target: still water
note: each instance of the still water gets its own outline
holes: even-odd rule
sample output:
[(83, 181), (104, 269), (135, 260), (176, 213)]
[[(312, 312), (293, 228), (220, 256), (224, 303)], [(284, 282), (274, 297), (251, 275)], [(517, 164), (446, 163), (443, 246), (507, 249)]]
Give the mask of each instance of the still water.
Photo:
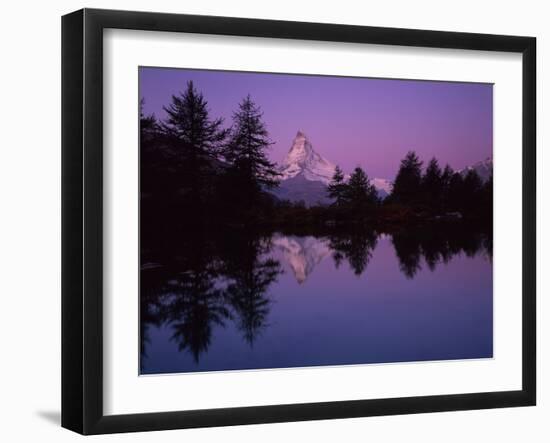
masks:
[(142, 258), (141, 285), (141, 373), (146, 374), (397, 362), (456, 359), (491, 358), (493, 350), (492, 248), (488, 236), (466, 230), (458, 232), (437, 231), (380, 234), (371, 230), (337, 235), (296, 235), (277, 233), (266, 235), (225, 234), (216, 239), (199, 235), (189, 235), (172, 243), (152, 260)]

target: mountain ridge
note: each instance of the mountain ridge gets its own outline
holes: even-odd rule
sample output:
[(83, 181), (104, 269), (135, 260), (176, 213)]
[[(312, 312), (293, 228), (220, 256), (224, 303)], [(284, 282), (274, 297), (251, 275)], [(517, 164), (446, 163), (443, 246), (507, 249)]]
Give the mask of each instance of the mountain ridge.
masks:
[[(307, 206), (320, 205), (327, 205), (332, 202), (327, 193), (327, 186), (331, 181), (337, 166), (316, 151), (307, 136), (302, 130), (298, 130), (296, 135), (279, 169), (281, 180), (279, 186), (272, 191), (277, 198), (294, 202), (302, 202)], [(455, 171), (465, 177), (469, 170), (475, 170), (483, 182), (487, 182), (492, 175), (493, 167), (493, 161), (490, 156), (483, 160)], [(393, 181), (382, 178), (371, 178), (370, 182), (376, 188), (379, 199), (383, 199), (392, 193)], [(349, 173), (344, 177), (349, 180)]]
[(311, 143), (303, 131), (298, 130), (291, 147), (283, 161), (281, 168), (282, 181), (292, 178), (301, 173), (307, 180), (316, 181), (320, 181), (327, 185), (331, 181), (336, 165), (326, 159), (314, 150)]
[[(331, 200), (327, 194), (327, 187), (334, 174), (336, 165), (324, 157), (316, 151), (306, 135), (302, 130), (298, 130), (290, 148), (279, 170), (282, 178), (279, 187), (272, 191), (278, 198), (297, 202), (302, 201), (308, 206), (319, 204), (330, 204)], [(391, 191), (392, 184), (389, 180), (381, 178), (372, 178), (371, 183), (376, 187), (379, 198), (385, 198)]]
[(493, 173), (493, 161), (492, 157), (488, 157), (484, 160), (482, 160), (457, 171), (459, 173), (464, 177), (470, 170), (474, 170), (479, 176), (483, 182), (488, 181), (491, 177)]

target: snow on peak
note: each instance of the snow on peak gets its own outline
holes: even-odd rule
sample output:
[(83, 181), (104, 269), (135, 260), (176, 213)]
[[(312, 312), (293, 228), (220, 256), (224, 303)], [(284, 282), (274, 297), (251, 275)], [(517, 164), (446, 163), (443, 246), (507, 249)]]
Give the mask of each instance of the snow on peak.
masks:
[(294, 177), (301, 173), (307, 180), (314, 181), (320, 181), (328, 185), (334, 174), (335, 165), (328, 161), (314, 150), (312, 145), (305, 133), (299, 129), (296, 135), (289, 151), (283, 162), (281, 170), (283, 180)]
[(491, 157), (489, 157), (484, 160), (478, 162), (463, 169), (458, 171), (462, 176), (466, 176), (469, 170), (474, 170), (484, 182), (490, 179), (493, 173), (493, 161)]
[(371, 184), (373, 184), (377, 190), (379, 194), (379, 196), (384, 197), (390, 194), (391, 194), (393, 186), (392, 182), (386, 179), (380, 178), (375, 178), (371, 179)]
[[(298, 130), (290, 149), (287, 154), (281, 166), (281, 172), (283, 181), (299, 175), (309, 181), (320, 182), (327, 186), (331, 180), (337, 166), (316, 152), (304, 131)], [(383, 198), (390, 194), (392, 189), (392, 182), (382, 178), (375, 178), (370, 181), (378, 191), (379, 196)], [(349, 179), (349, 175), (346, 175), (345, 179)]]

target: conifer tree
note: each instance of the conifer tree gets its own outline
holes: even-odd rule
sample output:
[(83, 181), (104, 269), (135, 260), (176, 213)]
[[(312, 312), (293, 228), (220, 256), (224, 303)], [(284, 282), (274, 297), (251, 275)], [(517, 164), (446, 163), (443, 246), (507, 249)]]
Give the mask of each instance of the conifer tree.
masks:
[(162, 129), (167, 143), (171, 151), (171, 167), (176, 169), (175, 173), (179, 181), (176, 185), (179, 189), (179, 194), (184, 196), (186, 204), (190, 205), (189, 210), (201, 212), (207, 202), (215, 192), (212, 188), (212, 177), (215, 172), (215, 165), (221, 146), (227, 135), (227, 131), (222, 127), (223, 119), (212, 119), (209, 114), (207, 103), (202, 94), (196, 90), (192, 81), (188, 81), (186, 90), (178, 95), (173, 95), (170, 105), (164, 108), (168, 118), (162, 123)]
[(469, 169), (465, 177), (464, 178), (464, 182), (465, 192), (470, 193), (473, 195), (480, 191), (482, 187), (482, 181), (477, 172), (473, 169)]
[(145, 102), (143, 98), (140, 101), (139, 109), (140, 113), (140, 142), (141, 146), (145, 145), (149, 145), (154, 139), (156, 135), (158, 128), (158, 124), (154, 115), (154, 114), (149, 115), (145, 115), (143, 108)]
[(446, 164), (444, 169), (441, 175), (441, 178), (444, 186), (448, 185), (449, 182), (454, 172), (451, 167), (447, 164)]
[(454, 172), (450, 166), (446, 164), (441, 176), (442, 196), (441, 194), (442, 203), (442, 207), (443, 211), (449, 211), (449, 193), (450, 183), (453, 176)]
[(462, 191), (463, 195), (463, 211), (469, 213), (478, 213), (481, 208), (483, 182), (476, 171), (474, 169), (470, 169), (464, 178)]
[(147, 193), (164, 190), (168, 187), (167, 180), (165, 154), (161, 140), (158, 122), (153, 114), (145, 115), (144, 110), (144, 99), (142, 98), (139, 105), (140, 119), (139, 125), (140, 133), (139, 141), (140, 149), (140, 184), (142, 192)]
[(391, 196), (392, 201), (407, 205), (413, 205), (419, 202), (421, 194), (421, 187), (422, 173), (421, 171), (422, 163), (414, 151), (409, 151), (401, 162), (399, 170), (395, 179)]
[(337, 164), (331, 181), (328, 186), (327, 191), (329, 198), (334, 199), (334, 205), (340, 207), (345, 205), (345, 201), (346, 185), (344, 181), (344, 176), (343, 172)]
[(463, 178), (461, 174), (457, 172), (454, 172), (449, 182), (448, 193), (448, 198), (447, 203), (449, 211), (457, 212), (462, 212), (464, 204), (463, 185)]
[(239, 105), (239, 109), (233, 115), (233, 126), (230, 134), (229, 141), (224, 150), (223, 155), (226, 161), (230, 164), (231, 172), (238, 180), (238, 184), (249, 188), (242, 191), (257, 193), (263, 188), (272, 188), (277, 186), (279, 173), (276, 169), (276, 164), (270, 161), (267, 156), (267, 150), (272, 144), (265, 124), (262, 119), (263, 115), (260, 108), (253, 101), (248, 94)]
[(345, 189), (345, 198), (352, 209), (362, 212), (374, 206), (378, 201), (376, 188), (371, 183), (366, 173), (360, 167), (356, 167), (350, 177)]
[[(203, 164), (208, 163), (210, 158), (214, 158), (218, 155), (221, 144), (226, 137), (227, 131), (222, 128), (223, 119), (211, 119), (207, 103), (202, 94), (196, 90), (192, 81), (188, 81), (185, 92), (172, 96), (172, 101), (168, 107), (163, 107), (168, 116), (162, 127), (165, 133), (172, 138), (175, 143), (176, 158), (183, 161)], [(195, 164), (192, 166), (201, 166)]]
[(422, 178), (422, 190), (424, 198), (424, 202), (426, 205), (434, 210), (440, 210), (443, 191), (442, 173), (436, 158), (434, 156), (430, 161), (423, 177)]

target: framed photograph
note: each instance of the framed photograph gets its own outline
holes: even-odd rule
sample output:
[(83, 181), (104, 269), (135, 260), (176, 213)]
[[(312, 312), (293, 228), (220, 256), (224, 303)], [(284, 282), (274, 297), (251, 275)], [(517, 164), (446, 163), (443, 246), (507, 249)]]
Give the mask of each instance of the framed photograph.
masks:
[(84, 9), (62, 17), (62, 155), (63, 163), (62, 426), (83, 434), (93, 434), (536, 405), (535, 178), (535, 77), (536, 43), (535, 38), (231, 18)]

